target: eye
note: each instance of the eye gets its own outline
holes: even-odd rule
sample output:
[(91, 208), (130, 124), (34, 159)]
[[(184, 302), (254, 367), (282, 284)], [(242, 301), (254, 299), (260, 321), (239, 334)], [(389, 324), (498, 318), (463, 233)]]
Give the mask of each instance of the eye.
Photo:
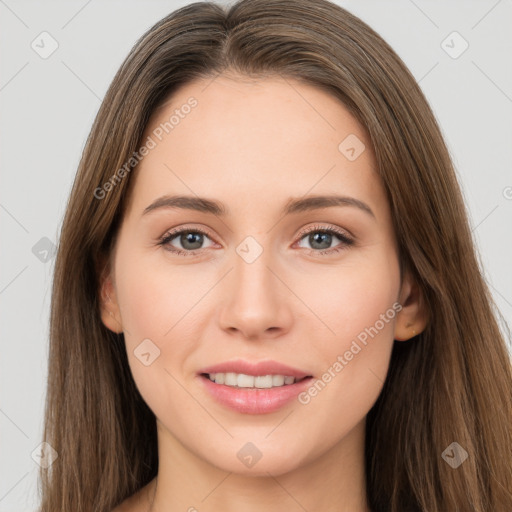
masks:
[[(354, 244), (354, 240), (345, 232), (337, 228), (316, 225), (300, 233), (300, 238), (299, 242), (306, 238), (307, 241), (312, 248), (310, 249), (306, 248), (309, 253), (322, 255), (327, 254), (333, 254), (345, 249)], [(330, 247), (335, 237), (342, 242), (334, 247)]]
[[(192, 229), (182, 228), (183, 229), (174, 230), (165, 234), (159, 241), (158, 245), (162, 246), (169, 251), (181, 255), (187, 256), (194, 255), (202, 249), (202, 245), (205, 237), (211, 240), (206, 232), (197, 228)], [(171, 243), (175, 238), (180, 245), (181, 243), (182, 249), (174, 247)]]
[[(354, 244), (354, 240), (345, 232), (338, 228), (316, 225), (301, 232), (299, 236), (299, 243), (307, 237), (307, 241), (311, 244), (311, 248), (304, 248), (311, 254), (318, 255), (333, 254), (345, 249)], [(203, 245), (205, 238), (211, 241), (211, 239), (207, 232), (199, 228), (181, 228), (169, 232), (159, 239), (158, 245), (173, 253), (183, 256), (194, 256), (204, 248)], [(332, 243), (337, 238), (341, 243), (334, 247), (330, 247)], [(182, 247), (176, 247), (172, 242), (176, 240)]]

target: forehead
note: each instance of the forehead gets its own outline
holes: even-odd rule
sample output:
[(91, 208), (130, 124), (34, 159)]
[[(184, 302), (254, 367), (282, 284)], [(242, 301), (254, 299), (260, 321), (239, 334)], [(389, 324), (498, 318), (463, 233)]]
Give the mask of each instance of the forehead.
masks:
[[(361, 139), (366, 137), (365, 130), (338, 99), (323, 90), (312, 85), (299, 82), (294, 79), (277, 77), (260, 79), (239, 78), (220, 75), (213, 78), (203, 78), (182, 86), (151, 116), (146, 129), (146, 136), (161, 128), (164, 139), (174, 139), (176, 145), (192, 139), (196, 142), (200, 140), (203, 146), (232, 146), (236, 154), (236, 143), (243, 143), (244, 155), (266, 157), (271, 150), (296, 149), (304, 145), (319, 146), (320, 140), (337, 150), (340, 136), (357, 133)], [(260, 142), (265, 142), (265, 153), (250, 142), (256, 139)], [(252, 145), (253, 151), (248, 153)]]
[[(135, 200), (147, 202), (164, 193), (184, 193), (215, 197), (233, 203), (235, 196), (265, 198), (266, 205), (273, 195), (300, 196), (310, 193), (348, 192), (363, 194), (378, 185), (378, 177), (374, 170), (375, 162), (366, 131), (338, 99), (319, 88), (288, 78), (279, 77), (256, 79), (221, 76), (205, 78), (186, 84), (172, 94), (162, 106), (153, 113), (146, 127), (143, 142), (152, 139), (154, 146), (140, 162), (133, 177), (136, 181)], [(347, 146), (355, 146), (360, 155), (355, 159), (346, 157)]]

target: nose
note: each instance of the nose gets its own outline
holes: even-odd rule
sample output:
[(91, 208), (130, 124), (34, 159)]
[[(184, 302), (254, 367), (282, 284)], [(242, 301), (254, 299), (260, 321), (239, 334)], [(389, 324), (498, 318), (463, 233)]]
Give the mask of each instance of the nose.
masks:
[(225, 284), (220, 292), (221, 302), (219, 317), (220, 327), (232, 335), (237, 334), (242, 338), (250, 340), (271, 339), (281, 336), (290, 329), (292, 321), (291, 302), (294, 294), (285, 286), (286, 280), (285, 271), (279, 264), (276, 258), (272, 258), (269, 250), (265, 250), (253, 261), (246, 259), (235, 251), (233, 257), (233, 268), (225, 280)]

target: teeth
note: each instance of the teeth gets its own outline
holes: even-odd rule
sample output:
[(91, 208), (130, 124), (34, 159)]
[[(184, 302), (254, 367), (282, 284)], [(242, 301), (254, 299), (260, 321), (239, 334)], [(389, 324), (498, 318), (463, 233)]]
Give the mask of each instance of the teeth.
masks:
[(285, 382), (285, 377), (281, 375), (273, 375), (272, 378), (272, 385), (275, 386), (282, 386)]
[(208, 376), (210, 380), (218, 384), (224, 384), (232, 387), (269, 389), (273, 387), (280, 387), (284, 385), (289, 385), (295, 383), (296, 379), (292, 376), (276, 375), (252, 376), (244, 374), (226, 373), (210, 373)]
[(225, 376), (225, 380), (224, 384), (227, 385), (232, 386), (236, 386), (237, 384), (237, 377), (235, 373), (226, 373)]

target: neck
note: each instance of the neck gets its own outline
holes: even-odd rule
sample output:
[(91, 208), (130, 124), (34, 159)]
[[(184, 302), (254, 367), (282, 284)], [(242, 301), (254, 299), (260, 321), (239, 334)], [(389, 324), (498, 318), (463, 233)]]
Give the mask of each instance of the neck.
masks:
[(284, 473), (276, 474), (267, 471), (265, 475), (256, 476), (225, 471), (198, 457), (184, 446), (158, 422), (159, 469), (158, 476), (147, 486), (147, 499), (150, 504), (148, 512), (235, 512), (280, 512), (284, 509), (295, 510), (321, 510), (325, 512), (371, 512), (367, 504), (364, 456), (365, 424), (364, 420), (342, 439), (319, 457)]

